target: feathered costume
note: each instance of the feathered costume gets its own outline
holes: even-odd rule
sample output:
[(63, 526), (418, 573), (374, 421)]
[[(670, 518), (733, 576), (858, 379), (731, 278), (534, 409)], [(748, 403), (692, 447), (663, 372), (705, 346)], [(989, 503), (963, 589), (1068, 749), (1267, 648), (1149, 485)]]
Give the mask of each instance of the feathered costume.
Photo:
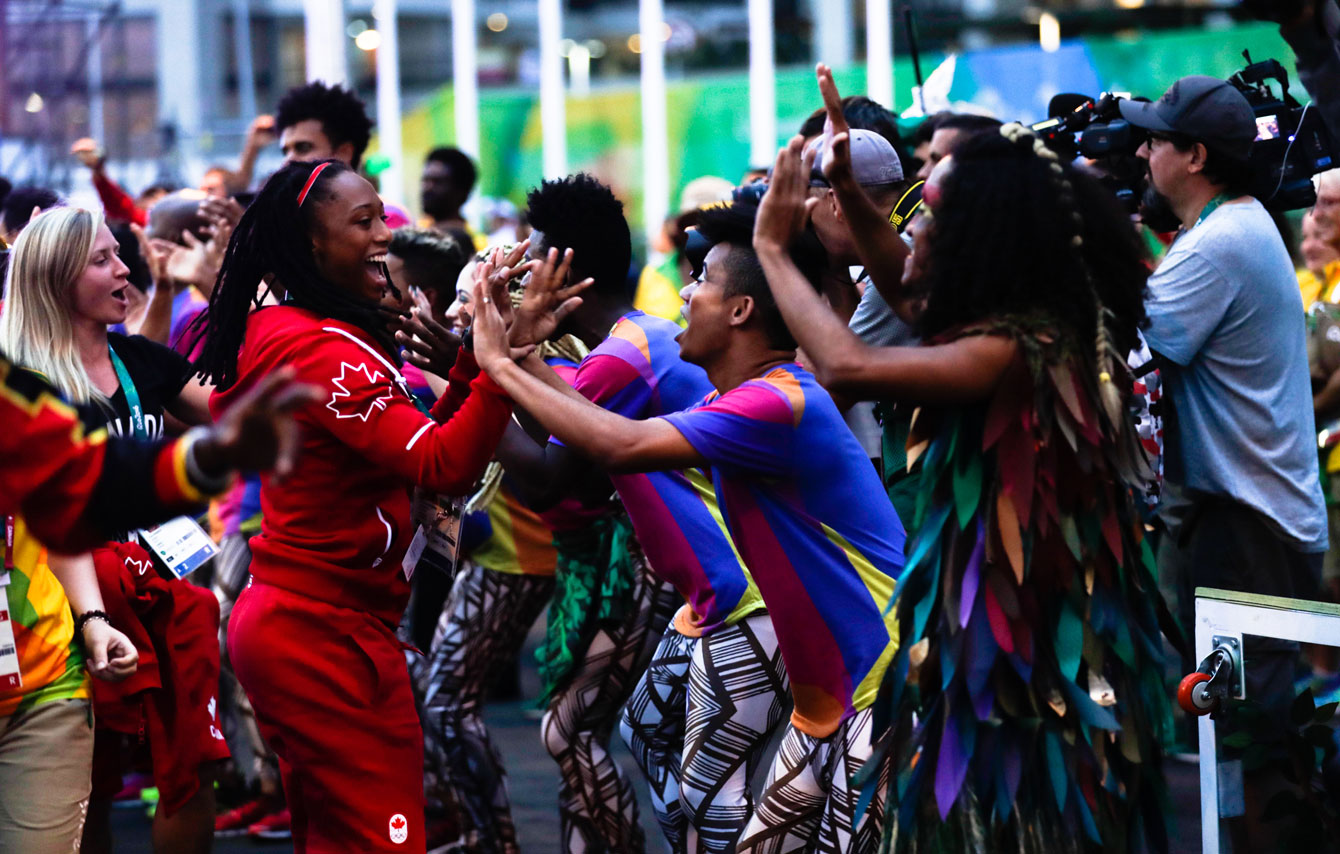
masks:
[[(908, 443), (909, 462), (922, 458), (924, 469), (906, 567), (896, 597), (902, 642), (875, 710), (875, 733), (884, 731), (866, 775), (891, 753), (893, 762), (883, 851), (1027, 853), (1163, 851), (1167, 847), (1160, 745), (1168, 707), (1161, 671), (1160, 609), (1153, 556), (1127, 483), (1137, 483), (1145, 465), (1132, 424), (1114, 415), (1112, 377), (1095, 369), (1092, 352), (1041, 318), (1008, 317), (980, 323), (942, 335), (940, 342), (977, 334), (1008, 334), (1020, 350), (988, 402), (917, 414)], [(1122, 360), (1101, 357), (1105, 367), (1121, 371)]]

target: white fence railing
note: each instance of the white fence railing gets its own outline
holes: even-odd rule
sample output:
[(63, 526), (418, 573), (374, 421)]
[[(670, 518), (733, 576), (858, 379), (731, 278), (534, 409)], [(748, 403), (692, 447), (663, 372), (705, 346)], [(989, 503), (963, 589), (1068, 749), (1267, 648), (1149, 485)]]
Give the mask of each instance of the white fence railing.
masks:
[[(1244, 635), (1329, 646), (1340, 646), (1340, 605), (1203, 588), (1195, 590), (1195, 656), (1201, 662), (1219, 646), (1236, 644), (1240, 652)], [(1230, 814), (1240, 813), (1241, 807), (1231, 803), (1241, 797), (1230, 790), (1240, 788), (1240, 774), (1233, 774), (1231, 768), (1221, 769), (1218, 762), (1214, 720), (1208, 715), (1199, 718), (1202, 849), (1205, 854), (1220, 854), (1220, 817), (1226, 805)], [(1234, 678), (1240, 675), (1241, 656)]]

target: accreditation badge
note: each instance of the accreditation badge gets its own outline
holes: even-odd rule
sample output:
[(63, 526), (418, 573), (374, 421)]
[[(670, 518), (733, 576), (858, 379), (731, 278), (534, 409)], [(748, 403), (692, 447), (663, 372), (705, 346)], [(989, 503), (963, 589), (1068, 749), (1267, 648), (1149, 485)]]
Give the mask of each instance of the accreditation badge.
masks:
[(406, 580), (410, 580), (417, 569), (425, 566), (453, 577), (459, 557), (461, 526), (464, 515), (465, 500), (457, 497), (429, 493), (418, 490), (413, 505), (412, 518), (416, 525), (416, 532), (402, 564)]

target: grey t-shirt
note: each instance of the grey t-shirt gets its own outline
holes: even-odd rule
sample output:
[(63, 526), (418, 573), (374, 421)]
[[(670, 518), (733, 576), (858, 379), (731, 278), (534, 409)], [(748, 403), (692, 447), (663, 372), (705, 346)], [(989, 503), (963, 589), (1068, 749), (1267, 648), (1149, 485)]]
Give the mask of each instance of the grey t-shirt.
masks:
[[(919, 341), (912, 328), (897, 315), (887, 303), (872, 282), (867, 282), (864, 293), (849, 323), (849, 328), (866, 344), (872, 346), (915, 346)], [(874, 414), (875, 403), (862, 401), (851, 406), (844, 415), (846, 422), (873, 460), (880, 457), (882, 430)]]
[(1170, 361), (1162, 375), (1173, 415), (1165, 432), (1166, 479), (1178, 487), (1231, 497), (1261, 512), (1293, 547), (1305, 552), (1325, 551), (1328, 542), (1326, 511), (1320, 485), (1302, 303), (1289, 255), (1269, 215), (1258, 202), (1219, 205), (1205, 220), (1178, 239), (1150, 280), (1147, 310), (1152, 322), (1145, 335), (1151, 348)]

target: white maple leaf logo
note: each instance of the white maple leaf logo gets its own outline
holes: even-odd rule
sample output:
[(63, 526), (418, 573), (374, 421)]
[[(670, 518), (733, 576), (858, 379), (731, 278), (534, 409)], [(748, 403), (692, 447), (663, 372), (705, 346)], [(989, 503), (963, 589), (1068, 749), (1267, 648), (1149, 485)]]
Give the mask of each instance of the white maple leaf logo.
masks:
[(148, 561), (142, 561), (127, 557), (124, 560), (124, 565), (128, 568), (134, 568), (139, 576), (144, 575), (148, 568)]
[[(355, 366), (342, 361), (339, 377), (332, 378), (331, 383), (336, 389), (326, 407), (340, 419), (357, 418), (365, 422), (371, 415), (374, 409), (384, 410), (393, 395), (389, 384), (379, 370), (371, 370), (365, 362)], [(352, 396), (346, 384), (353, 374), (360, 374), (366, 379), (366, 384), (373, 385), (383, 382), (387, 382), (386, 394), (371, 401), (365, 411), (343, 412), (340, 408), (341, 401), (347, 402)]]

